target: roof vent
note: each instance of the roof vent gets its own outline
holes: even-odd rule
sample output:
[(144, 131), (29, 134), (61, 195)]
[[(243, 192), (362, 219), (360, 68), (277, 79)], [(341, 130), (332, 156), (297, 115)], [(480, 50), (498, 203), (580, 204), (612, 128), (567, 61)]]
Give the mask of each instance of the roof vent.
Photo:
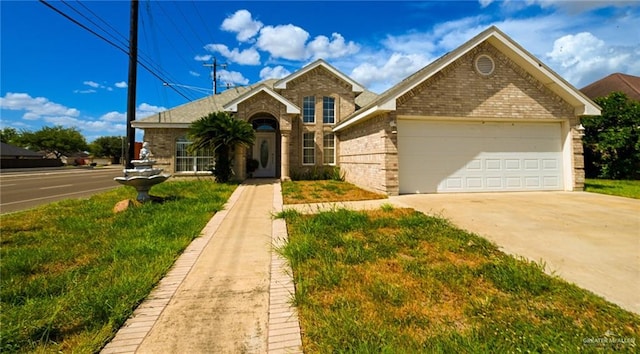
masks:
[(495, 64), (493, 60), (490, 56), (484, 54), (479, 56), (478, 56), (475, 62), (475, 66), (476, 70), (479, 74), (487, 76), (492, 74), (493, 73), (495, 68)]

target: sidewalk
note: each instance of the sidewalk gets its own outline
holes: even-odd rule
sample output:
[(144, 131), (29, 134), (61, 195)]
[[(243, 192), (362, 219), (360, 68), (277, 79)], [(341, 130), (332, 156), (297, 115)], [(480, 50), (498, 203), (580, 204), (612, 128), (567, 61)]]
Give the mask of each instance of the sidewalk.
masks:
[(287, 238), (284, 220), (272, 220), (272, 214), (283, 208), (279, 182), (272, 180), (248, 180), (236, 189), (222, 211), (217, 213), (202, 231), (202, 235), (191, 243), (166, 276), (121, 328), (114, 339), (103, 349), (103, 353), (302, 353), (299, 324), (295, 310), (289, 304), (294, 289), (287, 264), (271, 248)]

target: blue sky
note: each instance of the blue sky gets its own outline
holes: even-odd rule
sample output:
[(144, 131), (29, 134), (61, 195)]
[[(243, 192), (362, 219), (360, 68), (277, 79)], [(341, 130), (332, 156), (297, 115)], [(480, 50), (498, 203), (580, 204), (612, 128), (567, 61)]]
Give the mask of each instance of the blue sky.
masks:
[[(140, 1), (139, 54), (162, 80), (158, 79), (142, 67), (138, 67), (137, 119), (211, 94), (211, 68), (203, 66), (215, 57), (228, 67), (218, 69), (220, 92), (227, 85), (245, 85), (288, 74), (321, 57), (372, 91), (380, 93), (493, 24), (498, 27), (575, 86), (579, 88), (616, 71), (640, 77), (640, 2), (606, 1), (513, 0), (509, 1), (317, 1), (153, 1)], [(0, 126), (34, 131), (44, 126), (78, 127), (89, 142), (100, 136), (125, 136), (128, 58), (124, 52), (90, 33), (38, 1), (2, 1), (0, 5), (1, 40), (0, 55)], [(126, 1), (85, 1), (65, 0), (48, 3), (127, 50), (130, 2)]]

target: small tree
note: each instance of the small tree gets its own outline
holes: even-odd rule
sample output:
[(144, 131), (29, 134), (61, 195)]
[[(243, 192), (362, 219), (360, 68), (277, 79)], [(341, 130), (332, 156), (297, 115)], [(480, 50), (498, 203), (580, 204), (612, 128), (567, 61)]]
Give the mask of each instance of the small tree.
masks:
[(628, 98), (624, 93), (614, 92), (605, 97), (598, 98), (594, 100), (602, 109), (601, 116), (591, 116), (583, 117), (582, 123), (585, 128), (585, 133), (583, 140), (585, 155), (585, 171), (588, 177), (598, 177), (612, 179), (631, 179), (640, 177), (640, 102)]
[(230, 180), (232, 173), (231, 166), (232, 162), (231, 157), (231, 150), (237, 146), (244, 146), (248, 147), (252, 145), (255, 139), (255, 134), (252, 125), (245, 121), (233, 118), (228, 112), (215, 112), (207, 115), (192, 123), (188, 131), (189, 139), (193, 142), (188, 148), (193, 152), (206, 148), (213, 148), (215, 153), (215, 165), (214, 174), (218, 182), (224, 183)]
[(1, 142), (14, 145), (19, 144), (20, 135), (16, 129), (11, 127), (7, 127), (0, 130), (0, 140)]
[(90, 150), (92, 154), (98, 157), (107, 157), (111, 158), (113, 163), (118, 163), (119, 159), (122, 155), (123, 151), (123, 141), (121, 137), (115, 136), (106, 136), (104, 137), (100, 137), (93, 141), (90, 145)]
[(88, 148), (87, 142), (77, 128), (64, 128), (61, 126), (55, 126), (53, 127), (45, 127), (35, 132), (23, 131), (20, 137), (20, 141), (22, 145), (31, 148), (32, 150), (45, 151), (43, 152), (54, 154), (57, 159), (64, 155), (68, 155), (87, 150)]

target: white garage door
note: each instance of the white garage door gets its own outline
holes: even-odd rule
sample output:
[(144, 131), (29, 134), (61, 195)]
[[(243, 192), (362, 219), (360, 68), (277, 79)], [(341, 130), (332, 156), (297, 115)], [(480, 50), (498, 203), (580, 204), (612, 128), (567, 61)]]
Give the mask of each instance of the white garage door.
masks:
[(561, 123), (478, 122), (454, 122), (403, 120), (398, 122), (399, 177), (400, 193), (471, 192), (547, 190), (563, 190), (562, 162)]

